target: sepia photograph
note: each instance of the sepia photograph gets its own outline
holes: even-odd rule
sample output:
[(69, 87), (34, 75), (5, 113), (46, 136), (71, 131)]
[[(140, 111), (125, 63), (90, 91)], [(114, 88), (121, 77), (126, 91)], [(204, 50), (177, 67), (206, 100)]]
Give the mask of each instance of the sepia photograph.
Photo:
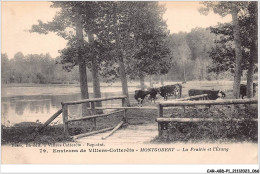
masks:
[[(258, 164), (258, 1), (108, 1), (2, 1), (1, 38), (1, 164), (242, 164)], [(222, 172), (245, 173), (258, 173), (260, 168), (248, 169), (235, 169), (227, 171), (224, 167), (222, 171), (205, 170), (206, 173)]]

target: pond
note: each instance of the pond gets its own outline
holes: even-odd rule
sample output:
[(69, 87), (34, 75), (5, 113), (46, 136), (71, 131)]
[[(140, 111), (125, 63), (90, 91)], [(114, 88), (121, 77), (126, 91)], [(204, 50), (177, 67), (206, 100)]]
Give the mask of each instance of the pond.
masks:
[[(72, 86), (64, 87), (58, 87), (47, 86), (43, 87), (20, 87), (2, 88), (2, 102), (1, 107), (2, 123), (6, 126), (10, 126), (22, 122), (39, 122), (43, 123), (50, 117), (58, 110), (61, 109), (61, 102), (70, 101), (75, 101), (81, 99), (79, 89), (79, 87), (70, 87)], [(122, 93), (121, 87), (101, 87), (102, 97), (120, 96)], [(75, 105), (73, 106), (69, 106), (69, 115), (72, 117), (81, 117), (81, 105)], [(102, 106), (106, 106), (110, 107), (115, 106), (121, 106), (121, 100), (111, 100), (102, 102)], [(131, 100), (133, 100), (133, 91), (138, 88), (130, 87), (129, 92)], [(61, 115), (56, 119), (54, 121), (55, 124), (62, 123), (62, 119)], [(93, 93), (89, 92), (90, 98), (93, 98)], [(89, 91), (94, 91), (90, 87)]]

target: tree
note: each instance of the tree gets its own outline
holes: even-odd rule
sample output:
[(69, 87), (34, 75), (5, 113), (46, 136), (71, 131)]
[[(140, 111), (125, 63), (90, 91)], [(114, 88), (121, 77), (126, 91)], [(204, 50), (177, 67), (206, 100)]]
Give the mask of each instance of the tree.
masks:
[(196, 29), (192, 29), (190, 33), (188, 33), (186, 37), (186, 41), (190, 49), (191, 53), (191, 60), (194, 60), (196, 64), (196, 66), (194, 69), (194, 73), (196, 73), (199, 79), (202, 80), (206, 78), (207, 68), (207, 67), (211, 62), (210, 57), (209, 59), (209, 54), (208, 52), (210, 51), (214, 44), (215, 35), (211, 33), (209, 29), (199, 28), (194, 28)]
[(241, 75), (242, 73), (241, 67), (242, 57), (241, 44), (240, 35), (239, 30), (240, 32), (240, 27), (238, 22), (238, 18), (239, 12), (243, 11), (246, 7), (247, 6), (247, 2), (228, 2), (220, 1), (218, 2), (203, 2), (203, 4), (207, 7), (205, 8), (201, 8), (200, 11), (203, 14), (208, 14), (209, 10), (211, 9), (216, 13), (222, 16), (227, 16), (225, 15), (231, 14), (232, 16), (233, 28), (234, 32), (233, 33), (234, 37), (235, 53), (236, 57), (235, 70), (234, 80), (233, 89), (233, 94), (235, 98), (239, 98), (240, 90)]
[[(100, 27), (97, 22), (94, 21), (98, 20), (99, 14), (97, 14), (103, 11), (99, 8), (103, 6), (101, 6), (100, 3), (94, 2), (83, 2), (82, 7), (84, 11), (84, 20), (83, 29), (86, 33), (88, 37), (88, 46), (90, 47), (89, 52), (89, 56), (88, 60), (92, 61), (91, 62), (92, 79), (93, 85), (94, 98), (101, 98), (100, 84), (99, 77), (99, 67), (98, 69), (99, 59), (98, 54), (92, 50), (96, 50), (97, 48), (94, 39), (94, 34), (98, 33), (97, 28)], [(101, 103), (102, 102), (97, 102), (97, 106), (102, 106)]]
[[(177, 69), (178, 73), (173, 73), (175, 74), (179, 74), (179, 78), (184, 82), (188, 81), (187, 80), (187, 67), (189, 63), (191, 60), (191, 51), (186, 41), (187, 33), (179, 32), (181, 33), (176, 34), (172, 34), (169, 38), (169, 46), (171, 50), (172, 57), (174, 58), (172, 64), (175, 65), (175, 72)], [(178, 67), (179, 69), (176, 68)]]
[(127, 80), (125, 68), (125, 60), (127, 56), (125, 46), (128, 45), (129, 37), (129, 17), (131, 14), (130, 8), (132, 2), (100, 2), (99, 4), (100, 6), (99, 17), (97, 20), (98, 25), (96, 34), (98, 43), (102, 48), (102, 52), (107, 56), (101, 57), (103, 56), (99, 56), (102, 60), (100, 61), (101, 67), (101, 74), (110, 79), (108, 80), (115, 80), (115, 78), (120, 77), (121, 82), (122, 86), (122, 90), (123, 94), (127, 96), (127, 104), (130, 104), (129, 100)]
[(141, 89), (144, 89), (144, 77), (148, 74), (151, 80), (151, 75), (157, 75), (166, 74), (171, 66), (170, 61), (171, 63), (170, 51), (167, 44), (168, 32), (166, 23), (163, 19), (162, 16), (165, 11), (164, 7), (159, 5), (158, 2), (132, 2), (132, 13), (130, 17), (130, 28), (129, 32), (131, 41), (130, 40), (129, 44), (132, 48), (128, 50), (128, 59), (126, 59), (126, 65), (127, 74), (133, 79), (139, 77), (140, 81)]
[[(37, 32), (41, 34), (48, 34), (48, 32), (54, 32), (58, 35), (69, 41), (69, 46), (73, 46), (73, 53), (75, 53), (70, 61), (74, 63), (73, 65), (79, 65), (80, 82), (81, 96), (82, 99), (86, 99), (89, 98), (88, 89), (87, 77), (86, 70), (86, 61), (83, 56), (84, 52), (84, 45), (83, 28), (84, 10), (82, 2), (53, 2), (53, 5), (50, 7), (58, 8), (62, 9), (59, 11), (51, 22), (43, 23), (42, 21), (38, 21), (38, 25), (33, 25), (31, 31), (32, 32)], [(84, 115), (88, 112), (86, 110), (89, 106), (88, 102), (86, 105), (82, 105), (82, 115)], [(75, 33), (71, 32), (71, 29), (74, 29)], [(77, 59), (73, 59), (74, 56)], [(65, 53), (68, 49), (64, 51)], [(70, 52), (72, 51), (67, 51)]]
[(258, 13), (257, 2), (251, 1), (253, 2), (249, 2), (248, 9), (249, 16), (246, 16), (243, 21), (244, 21), (247, 33), (248, 31), (249, 38), (251, 38), (250, 51), (249, 65), (247, 75), (247, 96), (248, 98), (252, 98), (253, 96), (253, 77), (255, 69), (255, 63), (257, 62), (258, 56), (258, 43), (257, 45), (258, 41), (258, 29), (257, 25)]
[(13, 65), (15, 66), (13, 70), (14, 72), (15, 81), (19, 82), (17, 83), (22, 83), (22, 82), (24, 78), (22, 73), (24, 69), (24, 65), (25, 61), (24, 58), (25, 58), (22, 52), (17, 52), (14, 56), (14, 61), (17, 63)]
[[(98, 63), (97, 58), (98, 60), (97, 56), (99, 55), (92, 54), (91, 65), (93, 86), (94, 94), (94, 98), (101, 98), (100, 84), (98, 67)], [(94, 41), (94, 36), (92, 32), (90, 30), (88, 34), (88, 38), (90, 45), (92, 45), (93, 47)], [(102, 106), (101, 102), (97, 102), (97, 106), (101, 107)]]
[(114, 2), (113, 7), (113, 14), (114, 12), (113, 19), (114, 26), (113, 28), (115, 32), (116, 54), (116, 56), (118, 60), (119, 67), (119, 71), (122, 87), (123, 95), (126, 95), (127, 97), (127, 102), (126, 100), (128, 107), (130, 104), (130, 103), (128, 91), (128, 86), (126, 74), (125, 69), (124, 61), (125, 53), (123, 49), (123, 37), (125, 33), (124, 32), (126, 31), (124, 31), (127, 24), (127, 19), (126, 19), (129, 14), (129, 11), (126, 10), (127, 8), (128, 7), (123, 4), (128, 5), (128, 2)]
[(11, 70), (10, 63), (8, 57), (6, 53), (2, 54), (4, 53), (1, 53), (1, 79), (2, 83), (5, 83), (6, 84), (11, 82), (10, 77), (11, 79)]
[[(255, 71), (255, 64), (257, 61), (257, 45), (257, 6), (256, 2), (249, 2), (248, 8), (244, 12), (239, 18), (240, 34), (242, 53), (241, 71), (247, 70), (247, 92), (249, 99), (253, 94), (253, 75)], [(216, 40), (216, 46), (212, 50), (210, 54), (213, 60), (213, 66), (208, 70), (218, 73), (230, 70), (234, 73), (235, 61), (235, 52), (233, 44), (234, 44), (233, 26), (229, 22), (224, 24), (220, 24), (216, 27), (211, 27), (211, 32), (217, 35), (219, 39)]]

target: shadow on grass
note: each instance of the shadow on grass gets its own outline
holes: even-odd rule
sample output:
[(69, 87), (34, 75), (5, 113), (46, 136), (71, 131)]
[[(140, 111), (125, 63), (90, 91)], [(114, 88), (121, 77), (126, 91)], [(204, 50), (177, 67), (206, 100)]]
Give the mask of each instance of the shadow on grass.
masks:
[(37, 133), (36, 128), (40, 127), (42, 124), (31, 122), (24, 122), (15, 125), (11, 127), (6, 127), (2, 125), (1, 129), (2, 135), (2, 139), (1, 141), (2, 145), (14, 144), (35, 143), (40, 144), (44, 144), (60, 142), (72, 141), (72, 139), (64, 136), (63, 129), (63, 125), (47, 126), (42, 132), (38, 132)]

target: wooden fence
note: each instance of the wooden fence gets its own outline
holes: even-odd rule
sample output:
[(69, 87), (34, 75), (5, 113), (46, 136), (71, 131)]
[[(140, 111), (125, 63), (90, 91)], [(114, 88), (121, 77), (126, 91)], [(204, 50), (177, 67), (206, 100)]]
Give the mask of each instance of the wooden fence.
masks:
[[(170, 107), (183, 106), (181, 107), (190, 106), (205, 105), (210, 107), (212, 105), (226, 105), (245, 104), (257, 104), (259, 100), (255, 99), (233, 99), (231, 100), (217, 100), (197, 101), (180, 101), (162, 102), (158, 104), (158, 117), (156, 120), (158, 123), (158, 133), (159, 137), (165, 137), (162, 135), (166, 135), (164, 133), (168, 128), (168, 124), (171, 122), (194, 122), (209, 121), (213, 122), (216, 121), (225, 120), (227, 121), (231, 119), (223, 119), (203, 118), (180, 118), (164, 117), (163, 110), (165, 108)], [(233, 119), (231, 120), (238, 121), (243, 121), (246, 119)], [(257, 119), (250, 119), (253, 121), (257, 121)]]
[[(78, 135), (73, 136), (73, 138), (77, 139), (82, 137), (91, 135), (111, 130), (115, 128), (116, 127), (112, 127), (99, 130), (96, 130), (96, 118), (110, 116), (114, 114), (123, 112), (123, 118), (121, 122), (116, 126), (117, 129), (125, 123), (127, 123), (126, 112), (126, 96), (118, 96), (114, 97), (104, 98), (84, 99), (86, 100), (70, 101), (61, 103), (62, 105), (62, 111), (64, 128), (64, 132), (66, 136), (70, 136), (69, 133), (69, 123), (72, 122), (85, 120), (92, 119), (93, 121), (93, 127), (94, 131)], [(71, 105), (83, 104), (86, 103), (90, 103), (90, 108), (86, 108), (92, 111), (90, 116), (82, 116), (82, 118), (70, 119), (68, 119), (68, 106)], [(96, 110), (97, 110), (96, 106), (96, 102), (99, 102), (111, 100), (118, 100), (118, 99), (122, 101), (122, 107), (117, 107), (121, 109), (109, 113), (103, 114), (97, 114)], [(109, 136), (115, 131), (114, 129), (113, 131)], [(104, 108), (101, 109), (109, 109), (104, 107)]]
[(39, 129), (37, 128), (35, 129), (39, 132), (40, 132), (47, 126), (55, 119), (62, 113), (62, 109), (59, 110), (46, 121)]
[[(157, 110), (157, 107), (152, 106), (144, 107), (127, 107), (126, 104), (126, 96), (116, 96), (118, 97), (102, 98), (88, 99), (76, 101), (63, 102), (62, 105), (62, 109), (59, 110), (46, 121), (41, 127), (36, 129), (39, 133), (41, 131), (47, 126), (62, 113), (63, 113), (64, 133), (69, 136), (68, 129), (68, 123), (71, 122), (85, 120), (90, 119), (94, 119), (94, 128), (96, 127), (96, 123), (95, 118), (103, 117), (111, 115), (118, 113), (123, 112), (123, 124), (121, 121), (117, 127), (115, 128), (119, 127), (125, 123), (127, 123), (126, 113), (127, 109), (131, 109), (152, 110)], [(91, 108), (86, 108), (90, 110), (91, 110), (92, 115), (85, 117), (73, 119), (68, 120), (68, 106), (70, 105), (74, 105), (86, 103), (88, 102), (91, 103)], [(122, 100), (122, 106), (118, 107), (97, 107), (95, 106), (95, 102), (105, 101), (110, 100), (115, 100), (118, 99)], [(111, 130), (114, 132), (115, 127), (109, 127), (111, 128), (107, 128), (95, 131), (90, 132), (85, 134), (73, 136), (76, 138), (78, 138), (103, 132)], [(205, 95), (194, 96), (185, 98), (177, 99), (174, 101), (179, 101), (197, 99), (197, 98), (204, 99), (202, 100), (207, 99), (207, 94), (203, 94)], [(110, 113), (104, 114), (96, 114), (96, 110), (104, 110), (106, 109), (118, 109), (115, 111)]]
[[(195, 100), (195, 99), (202, 100), (208, 100), (208, 94), (203, 94), (202, 95), (190, 96), (190, 97), (175, 99), (174, 101), (180, 101)], [(164, 103), (170, 102), (171, 104), (172, 101), (165, 101)]]

